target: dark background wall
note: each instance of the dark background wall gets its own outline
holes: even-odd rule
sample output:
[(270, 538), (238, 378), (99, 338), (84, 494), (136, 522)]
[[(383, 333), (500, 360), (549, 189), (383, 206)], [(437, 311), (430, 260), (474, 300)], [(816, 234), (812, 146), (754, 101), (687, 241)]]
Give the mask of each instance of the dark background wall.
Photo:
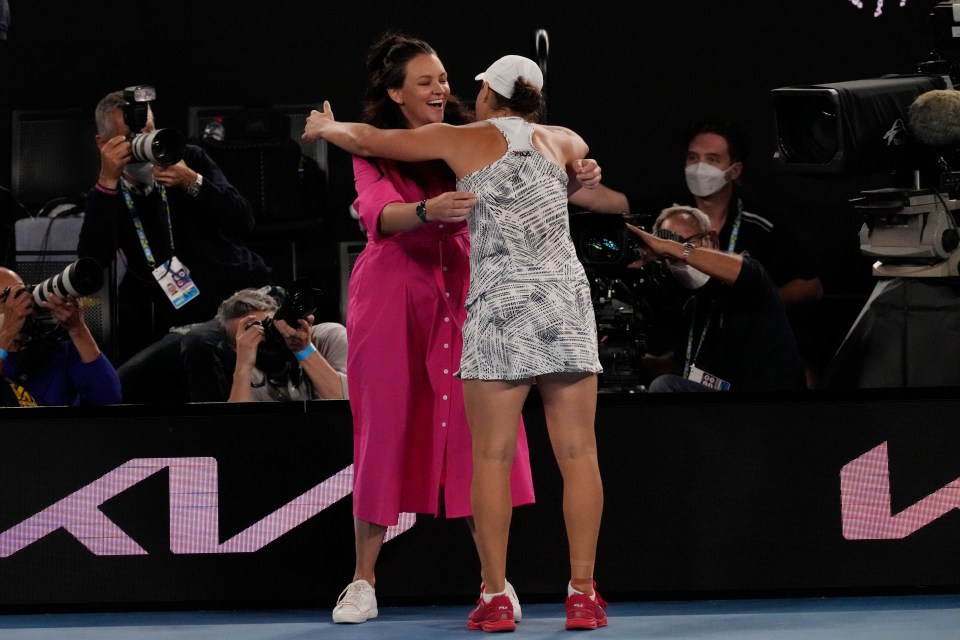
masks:
[[(822, 267), (828, 295), (863, 294), (871, 285), (868, 263), (859, 255), (856, 233), (862, 222), (846, 203), (862, 186), (849, 180), (835, 181), (782, 175), (774, 166), (775, 135), (770, 90), (778, 87), (869, 78), (888, 73), (908, 73), (929, 56), (929, 0), (886, 1), (881, 17), (873, 17), (874, 1), (860, 10), (847, 0), (709, 2), (704, 0), (639, 3), (592, 2), (572, 9), (549, 3), (338, 3), (279, 0), (261, 5), (225, 1), (138, 3), (104, 0), (93, 4), (30, 0), (12, 0), (9, 40), (0, 47), (0, 150), (0, 184), (10, 185), (10, 116), (14, 109), (77, 108), (90, 112), (104, 93), (131, 84), (155, 84), (159, 125), (187, 130), (187, 109), (196, 105), (316, 103), (329, 98), (339, 119), (358, 118), (366, 48), (386, 27), (398, 27), (429, 40), (441, 54), (456, 94), (472, 100), (478, 87), (472, 77), (506, 52), (534, 56), (534, 32), (544, 28), (550, 37), (546, 87), (550, 122), (568, 125), (583, 135), (603, 168), (606, 184), (631, 194), (634, 213), (655, 213), (682, 190), (681, 137), (685, 126), (702, 114), (732, 114), (744, 123), (754, 142), (743, 188), (757, 201), (780, 210)], [(325, 232), (338, 240), (362, 237), (346, 210), (354, 195), (348, 156), (335, 148), (330, 153), (329, 226)]]

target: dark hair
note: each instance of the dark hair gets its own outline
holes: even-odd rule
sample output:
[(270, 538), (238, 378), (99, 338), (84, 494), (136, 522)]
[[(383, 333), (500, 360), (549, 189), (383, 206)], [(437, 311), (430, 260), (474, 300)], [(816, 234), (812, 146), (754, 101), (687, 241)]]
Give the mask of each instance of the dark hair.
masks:
[(514, 84), (513, 97), (507, 98), (494, 90), (494, 107), (499, 108), (509, 108), (514, 112), (523, 115), (524, 119), (530, 122), (540, 122), (545, 112), (545, 98), (543, 92), (532, 83), (521, 77), (516, 80)]
[[(362, 104), (362, 121), (382, 129), (405, 128), (406, 124), (399, 107), (388, 95), (388, 89), (401, 87), (405, 82), (408, 63), (414, 58), (420, 55), (437, 55), (435, 50), (424, 40), (409, 36), (399, 31), (391, 30), (383, 34), (380, 39), (371, 46), (366, 63), (368, 74), (368, 81)], [(452, 93), (446, 102), (443, 122), (458, 125), (474, 121), (473, 116)]]
[(705, 133), (712, 133), (722, 137), (727, 141), (729, 155), (732, 162), (740, 162), (745, 163), (749, 152), (749, 140), (747, 136), (739, 126), (731, 120), (716, 118), (699, 120), (689, 128), (686, 135), (686, 143), (683, 149), (684, 157), (691, 141), (698, 135)]

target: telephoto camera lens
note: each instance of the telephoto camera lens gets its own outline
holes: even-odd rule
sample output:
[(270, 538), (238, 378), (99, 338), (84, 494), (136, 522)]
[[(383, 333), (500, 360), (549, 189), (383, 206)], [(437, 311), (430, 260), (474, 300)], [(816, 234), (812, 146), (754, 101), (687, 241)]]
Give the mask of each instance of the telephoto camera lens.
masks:
[(103, 268), (94, 258), (84, 257), (67, 266), (62, 272), (39, 283), (32, 288), (32, 294), (36, 303), (47, 302), (51, 294), (64, 298), (70, 295), (81, 297), (91, 295), (100, 290), (104, 282)]
[(167, 166), (175, 164), (184, 158), (186, 146), (186, 140), (180, 132), (174, 129), (159, 129), (148, 133), (133, 134), (130, 139), (131, 143), (131, 153), (134, 161), (141, 162), (149, 162), (156, 165), (163, 165)]

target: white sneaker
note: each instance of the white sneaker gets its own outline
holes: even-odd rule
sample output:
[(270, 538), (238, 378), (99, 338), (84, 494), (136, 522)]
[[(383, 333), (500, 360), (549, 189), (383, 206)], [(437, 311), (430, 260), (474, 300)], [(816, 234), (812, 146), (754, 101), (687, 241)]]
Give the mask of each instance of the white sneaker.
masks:
[(351, 583), (342, 591), (332, 612), (333, 623), (362, 623), (369, 619), (376, 618), (378, 614), (377, 603), (375, 595), (375, 589), (365, 580), (361, 579)]
[(520, 604), (517, 594), (513, 586), (507, 581), (505, 583), (505, 592), (513, 606), (514, 620), (516, 622), (520, 622), (522, 615)]

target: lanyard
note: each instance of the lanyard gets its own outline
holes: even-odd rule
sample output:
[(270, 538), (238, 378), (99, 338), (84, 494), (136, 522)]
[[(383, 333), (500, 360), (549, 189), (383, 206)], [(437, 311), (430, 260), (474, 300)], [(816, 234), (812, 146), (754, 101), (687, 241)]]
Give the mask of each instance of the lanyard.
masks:
[[(140, 218), (134, 205), (132, 198), (126, 185), (121, 183), (122, 191), (127, 208), (130, 213), (148, 265), (152, 269), (156, 266), (156, 262), (151, 250)], [(163, 185), (158, 185), (165, 212), (165, 216), (168, 229), (171, 256), (175, 254), (174, 249), (174, 241), (172, 231), (172, 224), (169, 203), (166, 191)]]
[(691, 366), (695, 363), (703, 344), (712, 320), (713, 313), (712, 312), (713, 306), (711, 303), (711, 311), (707, 315), (696, 346), (696, 352), (693, 351), (694, 332), (695, 322), (697, 315), (697, 310), (698, 306), (696, 300), (693, 300), (694, 308), (688, 333), (688, 338), (685, 356), (683, 378), (689, 378)]
[(733, 228), (732, 228), (728, 244), (727, 252), (731, 253), (735, 251), (736, 243), (738, 238), (742, 217), (742, 201), (738, 196), (737, 201), (737, 215), (734, 222)]

